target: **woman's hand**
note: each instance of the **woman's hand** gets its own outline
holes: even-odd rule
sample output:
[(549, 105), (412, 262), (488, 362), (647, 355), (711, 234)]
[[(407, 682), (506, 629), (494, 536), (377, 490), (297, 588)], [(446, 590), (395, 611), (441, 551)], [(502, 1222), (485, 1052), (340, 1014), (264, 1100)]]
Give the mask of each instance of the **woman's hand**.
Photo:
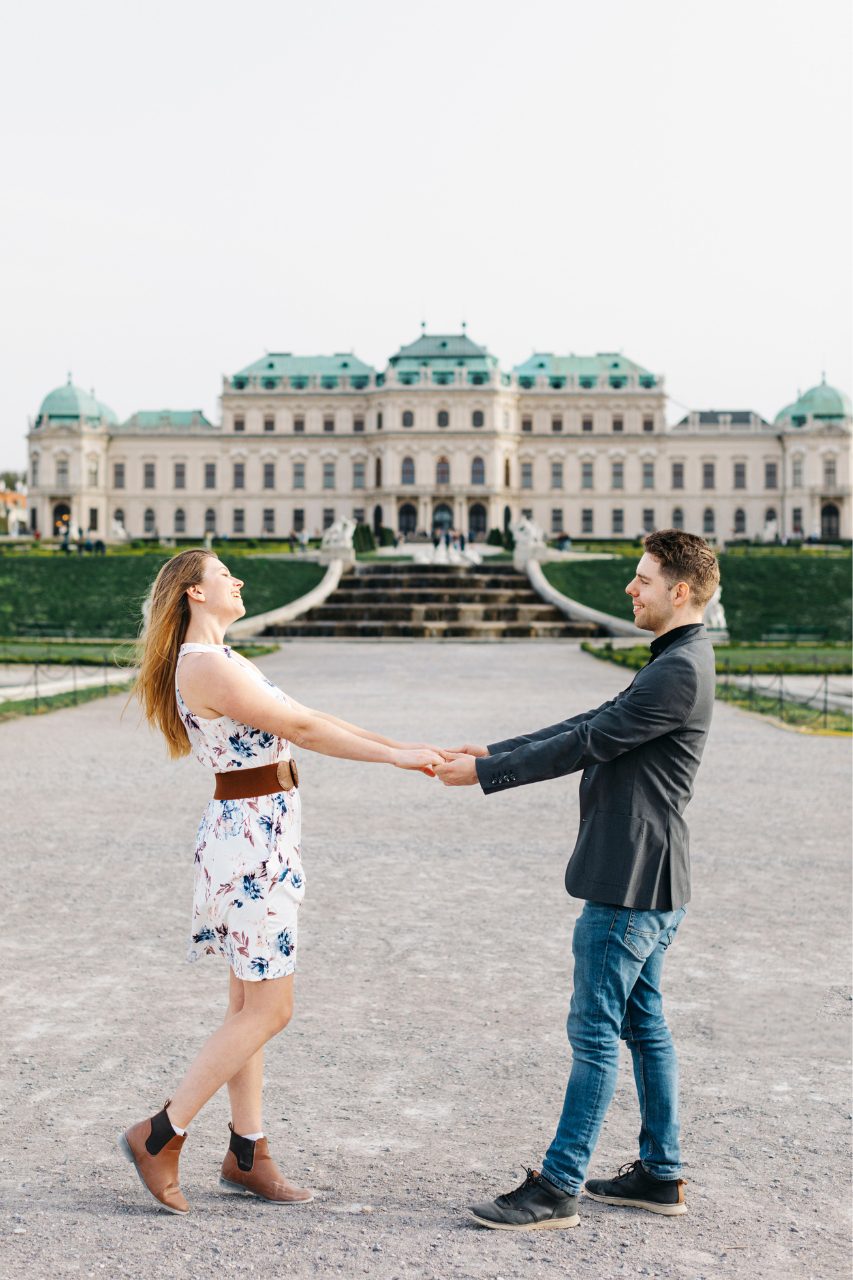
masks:
[(394, 749), (391, 763), (396, 767), (407, 770), (420, 771), (431, 777), (435, 775), (435, 767), (444, 764), (444, 758), (437, 750), (428, 746), (419, 746)]
[(489, 753), (487, 747), (469, 744), (467, 744), (455, 749), (448, 749), (447, 755), (453, 757), (463, 754), (478, 757), (486, 757)]

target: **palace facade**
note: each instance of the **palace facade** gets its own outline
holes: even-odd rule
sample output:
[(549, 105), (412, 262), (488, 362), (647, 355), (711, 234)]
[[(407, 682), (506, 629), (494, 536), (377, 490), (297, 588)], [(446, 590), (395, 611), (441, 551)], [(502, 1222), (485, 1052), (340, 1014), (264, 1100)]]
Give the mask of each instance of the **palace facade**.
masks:
[(124, 421), (95, 397), (70, 383), (47, 394), (28, 432), (30, 528), (50, 538), (69, 528), (101, 537), (201, 539), (205, 533), (270, 540), (305, 530), (312, 537), (343, 516), (409, 534), (453, 527), (476, 539), (527, 514), (550, 535), (627, 539), (658, 527), (681, 527), (717, 541), (773, 534), (831, 540), (851, 537), (850, 397), (822, 381), (780, 411), (772, 424), (751, 410), (698, 410), (667, 427), (663, 378), (616, 352), (585, 356), (537, 353), (508, 372), (467, 334), (422, 335), (377, 370), (350, 353), (311, 357), (272, 352), (223, 381), (220, 422), (210, 422), (201, 411), (139, 411)]

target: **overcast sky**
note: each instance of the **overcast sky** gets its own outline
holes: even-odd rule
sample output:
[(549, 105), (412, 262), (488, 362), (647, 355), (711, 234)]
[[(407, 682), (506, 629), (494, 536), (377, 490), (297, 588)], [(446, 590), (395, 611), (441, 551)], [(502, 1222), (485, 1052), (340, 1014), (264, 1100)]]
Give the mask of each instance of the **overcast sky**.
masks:
[(125, 417), (139, 409), (196, 408), (218, 417), (220, 379), (271, 349), (310, 354), (350, 350), (379, 367), (426, 322), (430, 332), (458, 332), (461, 322), (508, 367), (537, 350), (584, 353), (616, 349), (666, 377), (672, 421), (682, 407), (754, 408), (769, 416), (822, 376), (851, 392), (851, 9), (848, 0), (506, 0), (336, 0), (146, 1), (32, 0), (7, 11), (0, 61), (3, 149), (0, 467), (24, 466), (27, 418), (68, 372)]

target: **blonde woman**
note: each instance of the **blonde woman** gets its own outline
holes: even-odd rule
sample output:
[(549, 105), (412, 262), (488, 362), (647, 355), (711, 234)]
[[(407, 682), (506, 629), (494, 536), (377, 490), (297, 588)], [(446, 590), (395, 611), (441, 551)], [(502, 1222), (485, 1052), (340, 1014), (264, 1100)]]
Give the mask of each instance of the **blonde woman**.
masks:
[(312, 1192), (289, 1183), (270, 1156), (262, 1122), (263, 1046), (287, 1025), (292, 1015), (298, 908), (306, 890), (300, 855), (300, 792), (290, 743), (325, 755), (431, 773), (443, 758), (432, 747), (398, 743), (297, 703), (270, 682), (260, 670), (223, 642), (228, 627), (246, 612), (241, 597), (242, 584), (211, 551), (191, 549), (174, 556), (161, 568), (152, 590), (136, 692), (148, 721), (162, 731), (173, 758), (192, 753), (214, 773), (216, 790), (203, 815), (197, 838), (190, 961), (205, 955), (222, 955), (230, 965), (227, 1013), (223, 1024), (210, 1035), (161, 1112), (130, 1127), (119, 1142), (150, 1194), (170, 1213), (186, 1214), (190, 1208), (179, 1187), (179, 1158), (189, 1124), (209, 1099), (227, 1083), (231, 1107), (231, 1137), (219, 1180), (225, 1187), (280, 1204), (310, 1201)]

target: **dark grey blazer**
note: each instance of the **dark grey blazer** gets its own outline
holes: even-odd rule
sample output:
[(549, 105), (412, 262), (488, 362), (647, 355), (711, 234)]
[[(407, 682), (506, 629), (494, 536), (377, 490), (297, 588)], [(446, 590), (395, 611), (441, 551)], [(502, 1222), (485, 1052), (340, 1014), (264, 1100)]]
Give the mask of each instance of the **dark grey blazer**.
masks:
[(689, 832), (683, 818), (709, 731), (715, 695), (715, 660), (712, 646), (703, 627), (675, 638), (651, 663), (640, 670), (629, 687), (599, 707), (533, 733), (490, 745), (488, 756), (476, 759), (478, 778), (486, 794), (583, 770), (580, 791), (580, 826), (576, 844), (566, 871), (565, 886), (572, 896), (626, 907), (665, 911), (683, 906), (690, 898)]

